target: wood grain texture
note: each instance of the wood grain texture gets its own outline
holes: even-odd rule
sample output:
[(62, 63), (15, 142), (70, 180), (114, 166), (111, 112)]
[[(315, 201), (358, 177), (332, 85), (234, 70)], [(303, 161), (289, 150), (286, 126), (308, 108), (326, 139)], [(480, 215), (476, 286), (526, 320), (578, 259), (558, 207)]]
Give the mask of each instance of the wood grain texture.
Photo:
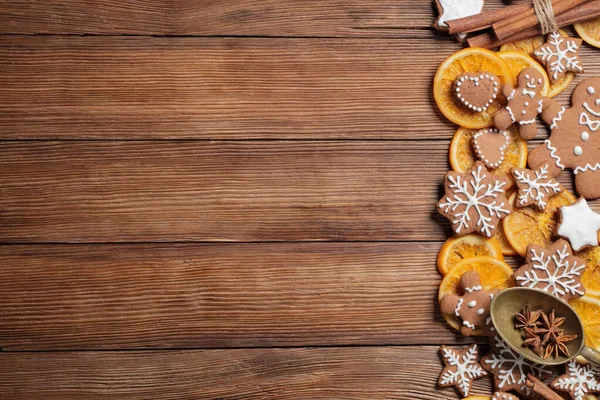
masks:
[[(150, 398), (163, 400), (186, 399), (224, 399), (331, 400), (435, 399), (454, 400), (458, 397), (453, 388), (439, 390), (434, 387), (442, 368), (437, 347), (355, 347), (351, 348), (265, 349), (243, 349), (188, 351), (173, 351), (47, 353), (0, 353), (0, 392), (8, 394), (11, 400), (93, 400), (118, 399), (129, 400)], [(474, 382), (473, 393), (489, 394), (491, 389), (489, 377)]]
[[(449, 225), (435, 211), (439, 186), (447, 169), (447, 142), (367, 142), (359, 141), (327, 142), (289, 141), (209, 142), (162, 141), (158, 142), (0, 142), (0, 221), (0, 242), (243, 241), (368, 240), (443, 240)], [(420, 165), (423, 170), (416, 175), (414, 167)]]
[(435, 264), (440, 243), (296, 243), (292, 244), (175, 244), (87, 245), (22, 245), (0, 246), (0, 346), (5, 351), (18, 350), (247, 347), (378, 344), (422, 344), (453, 343), (462, 341), (445, 323), (437, 310), (437, 294), (440, 278)]
[[(430, 28), (434, 17), (434, 8), (430, 0), (380, 0), (375, 2), (366, 0), (321, 0), (316, 3), (309, 0), (146, 0), (142, 2), (134, 0), (72, 0), (68, 2), (57, 0), (0, 0), (0, 33), (96, 34), (110, 35), (121, 34), (148, 35), (240, 35), (261, 36), (375, 36), (400, 37), (404, 28)], [(486, 8), (491, 9), (499, 6), (500, 0), (487, 0)]]

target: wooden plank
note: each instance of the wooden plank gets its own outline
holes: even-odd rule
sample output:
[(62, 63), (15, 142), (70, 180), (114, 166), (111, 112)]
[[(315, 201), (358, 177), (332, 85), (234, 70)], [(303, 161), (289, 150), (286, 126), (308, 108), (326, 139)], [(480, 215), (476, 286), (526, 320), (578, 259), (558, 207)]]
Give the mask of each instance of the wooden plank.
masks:
[[(0, 34), (30, 34), (35, 33), (58, 34), (87, 34), (180, 35), (319, 36), (376, 36), (397, 37), (401, 35), (401, 28), (430, 28), (434, 17), (434, 9), (430, 1), (390, 0), (371, 1), (365, 0), (322, 0), (317, 3), (307, 0), (222, 0), (218, 1), (194, 0), (146, 0), (142, 3), (135, 0), (74, 0), (67, 2), (56, 0), (0, 0)], [(486, 8), (495, 8), (502, 3), (498, 0), (488, 0)]]
[(451, 41), (437, 39), (427, 31), (427, 38), (399, 40), (331, 39), (169, 38), (69, 37), (0, 37), (0, 138), (115, 139), (148, 138), (304, 138), (448, 138), (456, 129), (435, 111), (430, 92), (431, 81), (439, 63), (459, 46)]
[[(354, 347), (350, 348), (265, 349), (245, 349), (182, 351), (103, 352), (51, 353), (0, 353), (0, 392), (7, 394), (11, 400), (100, 400), (117, 398), (127, 400), (148, 398), (159, 399), (276, 399), (280, 400), (331, 399), (365, 400), (382, 399), (437, 399), (454, 400), (458, 396), (453, 388), (437, 390), (435, 386), (442, 369), (437, 347)], [(489, 394), (491, 389), (489, 378), (475, 380), (472, 393)]]
[[(447, 142), (365, 142), (361, 141), (321, 142), (300, 141), (202, 142), (164, 141), (158, 142), (0, 142), (0, 207), (1, 211), (0, 242), (71, 242), (268, 241), (327, 240), (443, 240), (449, 227), (434, 210), (443, 176), (447, 169)], [(423, 172), (414, 173), (418, 166)]]
[(445, 324), (437, 308), (436, 296), (440, 279), (435, 263), (441, 243), (314, 243), (270, 244), (19, 245), (0, 246), (0, 348), (6, 351), (23, 350), (155, 348), (191, 348), (382, 344), (421, 344), (452, 343), (462, 340)]

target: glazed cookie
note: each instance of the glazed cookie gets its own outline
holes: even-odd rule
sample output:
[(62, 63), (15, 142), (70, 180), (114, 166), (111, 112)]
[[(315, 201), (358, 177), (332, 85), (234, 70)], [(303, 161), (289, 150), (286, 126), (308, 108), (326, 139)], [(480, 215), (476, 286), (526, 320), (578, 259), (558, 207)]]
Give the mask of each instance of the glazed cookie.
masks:
[(585, 260), (578, 258), (573, 255), (571, 247), (567, 241), (560, 239), (554, 243), (547, 249), (537, 245), (530, 245), (527, 250), (527, 263), (521, 267), (514, 273), (515, 283), (520, 286), (544, 290), (566, 301), (585, 295), (585, 288), (581, 281), (582, 275), (586, 268)]
[(595, 247), (599, 245), (598, 240), (598, 232), (600, 229), (600, 214), (595, 213), (589, 206), (586, 200), (582, 198), (570, 206), (564, 206), (560, 208), (560, 221), (558, 229), (558, 235), (569, 240), (574, 250), (579, 251), (591, 246)]
[(474, 380), (488, 375), (488, 372), (482, 368), (479, 361), (477, 344), (473, 344), (468, 347), (461, 350), (451, 348), (444, 346), (440, 346), (440, 352), (442, 356), (445, 367), (440, 376), (438, 383), (439, 388), (455, 386), (459, 391), (463, 397), (469, 396), (470, 391)]
[(543, 164), (533, 171), (525, 168), (513, 168), (511, 172), (518, 188), (517, 200), (515, 204), (516, 208), (522, 208), (533, 205), (541, 211), (545, 210), (549, 198), (561, 193), (565, 189), (553, 178), (548, 174), (548, 164)]
[(488, 237), (493, 237), (501, 219), (509, 215), (512, 211), (512, 207), (506, 197), (505, 189), (508, 184), (508, 178), (490, 174), (482, 162), (478, 161), (474, 165), (471, 170), (464, 174), (452, 171), (447, 173), (445, 177), (445, 197), (438, 202), (437, 207), (439, 213), (449, 219), (456, 234), (463, 235), (476, 232)]
[(497, 97), (498, 91), (499, 81), (497, 77), (490, 73), (485, 72), (479, 74), (465, 73), (457, 77), (453, 84), (453, 92), (456, 97), (463, 105), (472, 110), (478, 112), (486, 111), (489, 106), (494, 102)]
[(484, 0), (436, 0), (435, 3), (438, 11), (439, 17), (434, 23), (435, 28), (443, 30), (447, 30), (448, 27), (445, 21), (471, 16), (481, 12), (484, 4)]
[(546, 43), (534, 50), (532, 54), (547, 70), (551, 83), (554, 83), (565, 76), (566, 72), (571, 71), (575, 73), (583, 73), (583, 68), (579, 56), (579, 51), (583, 40), (564, 36), (557, 32), (549, 33)]
[(504, 392), (496, 392), (492, 394), (491, 400), (518, 400), (518, 397), (508, 393)]
[(547, 163), (549, 167), (548, 173), (554, 177), (566, 168), (574, 170), (577, 193), (587, 199), (600, 198), (600, 77), (585, 79), (577, 85), (572, 95), (570, 108), (562, 107), (552, 99), (547, 100), (549, 105), (541, 114), (543, 120), (550, 125), (551, 135), (545, 142), (530, 153), (528, 160), (530, 168), (534, 169)]
[(460, 285), (464, 292), (464, 296), (459, 296), (455, 294), (448, 294), (442, 297), (440, 303), (441, 313), (448, 315), (453, 315), (462, 319), (461, 333), (465, 336), (470, 336), (474, 330), (485, 327), (489, 316), (490, 301), (493, 297), (493, 293), (482, 288), (479, 274), (475, 271), (470, 271), (463, 274), (460, 280)]
[(517, 125), (520, 135), (525, 139), (534, 139), (537, 133), (536, 117), (549, 105), (540, 94), (544, 84), (544, 78), (540, 72), (534, 68), (525, 68), (518, 76), (518, 84), (516, 88), (506, 85), (502, 87), (502, 92), (507, 100), (507, 104), (505, 108), (497, 112), (494, 116), (494, 123), (497, 128), (501, 130), (506, 130), (513, 124)]
[(581, 362), (576, 359), (572, 359), (566, 366), (566, 373), (558, 377), (551, 383), (551, 387), (559, 391), (568, 392), (570, 396), (573, 400), (585, 400), (587, 396), (593, 393), (600, 393), (600, 366), (594, 366), (588, 363)]
[(502, 164), (510, 142), (510, 137), (507, 131), (500, 131), (494, 128), (489, 128), (477, 132), (473, 135), (472, 144), (474, 150), (477, 158), (483, 162), (488, 169), (496, 169)]

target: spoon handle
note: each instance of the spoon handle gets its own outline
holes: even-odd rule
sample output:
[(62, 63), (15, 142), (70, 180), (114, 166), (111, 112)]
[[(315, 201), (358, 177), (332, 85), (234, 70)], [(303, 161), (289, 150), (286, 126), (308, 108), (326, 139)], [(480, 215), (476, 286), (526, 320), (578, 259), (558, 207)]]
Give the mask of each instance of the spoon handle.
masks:
[(587, 360), (597, 364), (600, 364), (600, 352), (593, 349), (587, 346), (584, 346), (581, 351), (580, 355), (587, 359)]

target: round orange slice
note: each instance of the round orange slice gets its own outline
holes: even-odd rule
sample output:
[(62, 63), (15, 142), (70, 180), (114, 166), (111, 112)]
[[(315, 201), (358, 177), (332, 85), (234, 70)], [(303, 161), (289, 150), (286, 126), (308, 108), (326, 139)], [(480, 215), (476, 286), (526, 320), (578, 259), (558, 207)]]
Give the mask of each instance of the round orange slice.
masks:
[(469, 109), (456, 99), (453, 89), (454, 81), (461, 75), (465, 73), (475, 73), (479, 74), (485, 72), (491, 73), (497, 76), (501, 84), (512, 83), (512, 79), (508, 67), (502, 58), (492, 51), (480, 48), (466, 48), (451, 55), (439, 67), (434, 78), (433, 90), (435, 100), (440, 110), (450, 121), (467, 128), (478, 129), (493, 126), (493, 115), (502, 107), (501, 96), (489, 106), (487, 110), (480, 112)]
[[(452, 170), (463, 173), (469, 171), (477, 160), (471, 144), (472, 138), (477, 131), (463, 128), (459, 128), (455, 133), (451, 142), (449, 152), (449, 160)], [(509, 187), (513, 186), (513, 178), (510, 172), (511, 168), (523, 168), (526, 166), (528, 154), (527, 142), (519, 136), (514, 127), (508, 129), (510, 140), (508, 148), (506, 151), (504, 162), (496, 169), (491, 171), (491, 174), (509, 177)]]
[[(600, 246), (587, 248), (575, 254), (585, 260), (587, 267), (582, 277), (582, 282), (586, 289), (586, 295), (600, 299)], [(600, 240), (600, 233), (599, 238)]]
[[(500, 47), (501, 52), (508, 51), (518, 51), (529, 55), (538, 47), (544, 44), (546, 40), (543, 35), (539, 35), (503, 45)], [(568, 72), (565, 76), (553, 84), (551, 84), (547, 96), (550, 97), (554, 97), (566, 89), (574, 78), (574, 72)], [(559, 33), (563, 36), (569, 36), (563, 29), (559, 29)]]
[(600, 18), (596, 18), (588, 21), (576, 23), (573, 25), (575, 29), (579, 35), (584, 41), (592, 46), (596, 47), (600, 47)]
[[(511, 214), (503, 219), (503, 224), (504, 232), (509, 243), (521, 256), (525, 256), (527, 248), (530, 244), (536, 244), (543, 247), (547, 247), (551, 244), (556, 233), (559, 220), (559, 215), (558, 208), (562, 206), (573, 204), (576, 200), (575, 196), (571, 193), (565, 190), (564, 192), (550, 198), (545, 211), (540, 211), (531, 206), (523, 208), (515, 208)], [(513, 205), (516, 194), (515, 193), (509, 199)]]
[[(480, 256), (462, 260), (453, 267), (443, 279), (439, 287), (438, 300), (447, 294), (454, 294), (463, 295), (460, 285), (460, 279), (464, 273), (475, 270), (479, 273), (482, 287), (487, 290), (498, 291), (512, 286), (512, 278), (513, 270), (504, 262), (495, 258), (487, 256)], [(459, 330), (461, 326), (461, 322), (455, 315), (443, 315), (445, 319), (453, 328)], [(483, 333), (479, 330), (475, 330), (472, 335), (480, 335)]]
[(501, 247), (499, 242), (493, 238), (486, 238), (477, 234), (472, 234), (463, 236), (450, 238), (443, 245), (438, 256), (438, 268), (443, 277), (458, 263), (462, 260), (480, 256), (489, 256), (500, 260), (504, 260)]
[(599, 351), (600, 351), (600, 300), (586, 295), (585, 296), (575, 299), (569, 301), (570, 304), (575, 310), (582, 322), (584, 329), (586, 341), (586, 345)]
[(542, 74), (544, 80), (544, 84), (540, 93), (543, 96), (547, 96), (550, 89), (550, 81), (545, 69), (540, 64), (527, 54), (517, 51), (502, 51), (497, 54), (507, 63), (511, 74), (513, 85), (516, 85), (518, 81), (518, 76), (520, 72), (527, 68), (534, 68)]

